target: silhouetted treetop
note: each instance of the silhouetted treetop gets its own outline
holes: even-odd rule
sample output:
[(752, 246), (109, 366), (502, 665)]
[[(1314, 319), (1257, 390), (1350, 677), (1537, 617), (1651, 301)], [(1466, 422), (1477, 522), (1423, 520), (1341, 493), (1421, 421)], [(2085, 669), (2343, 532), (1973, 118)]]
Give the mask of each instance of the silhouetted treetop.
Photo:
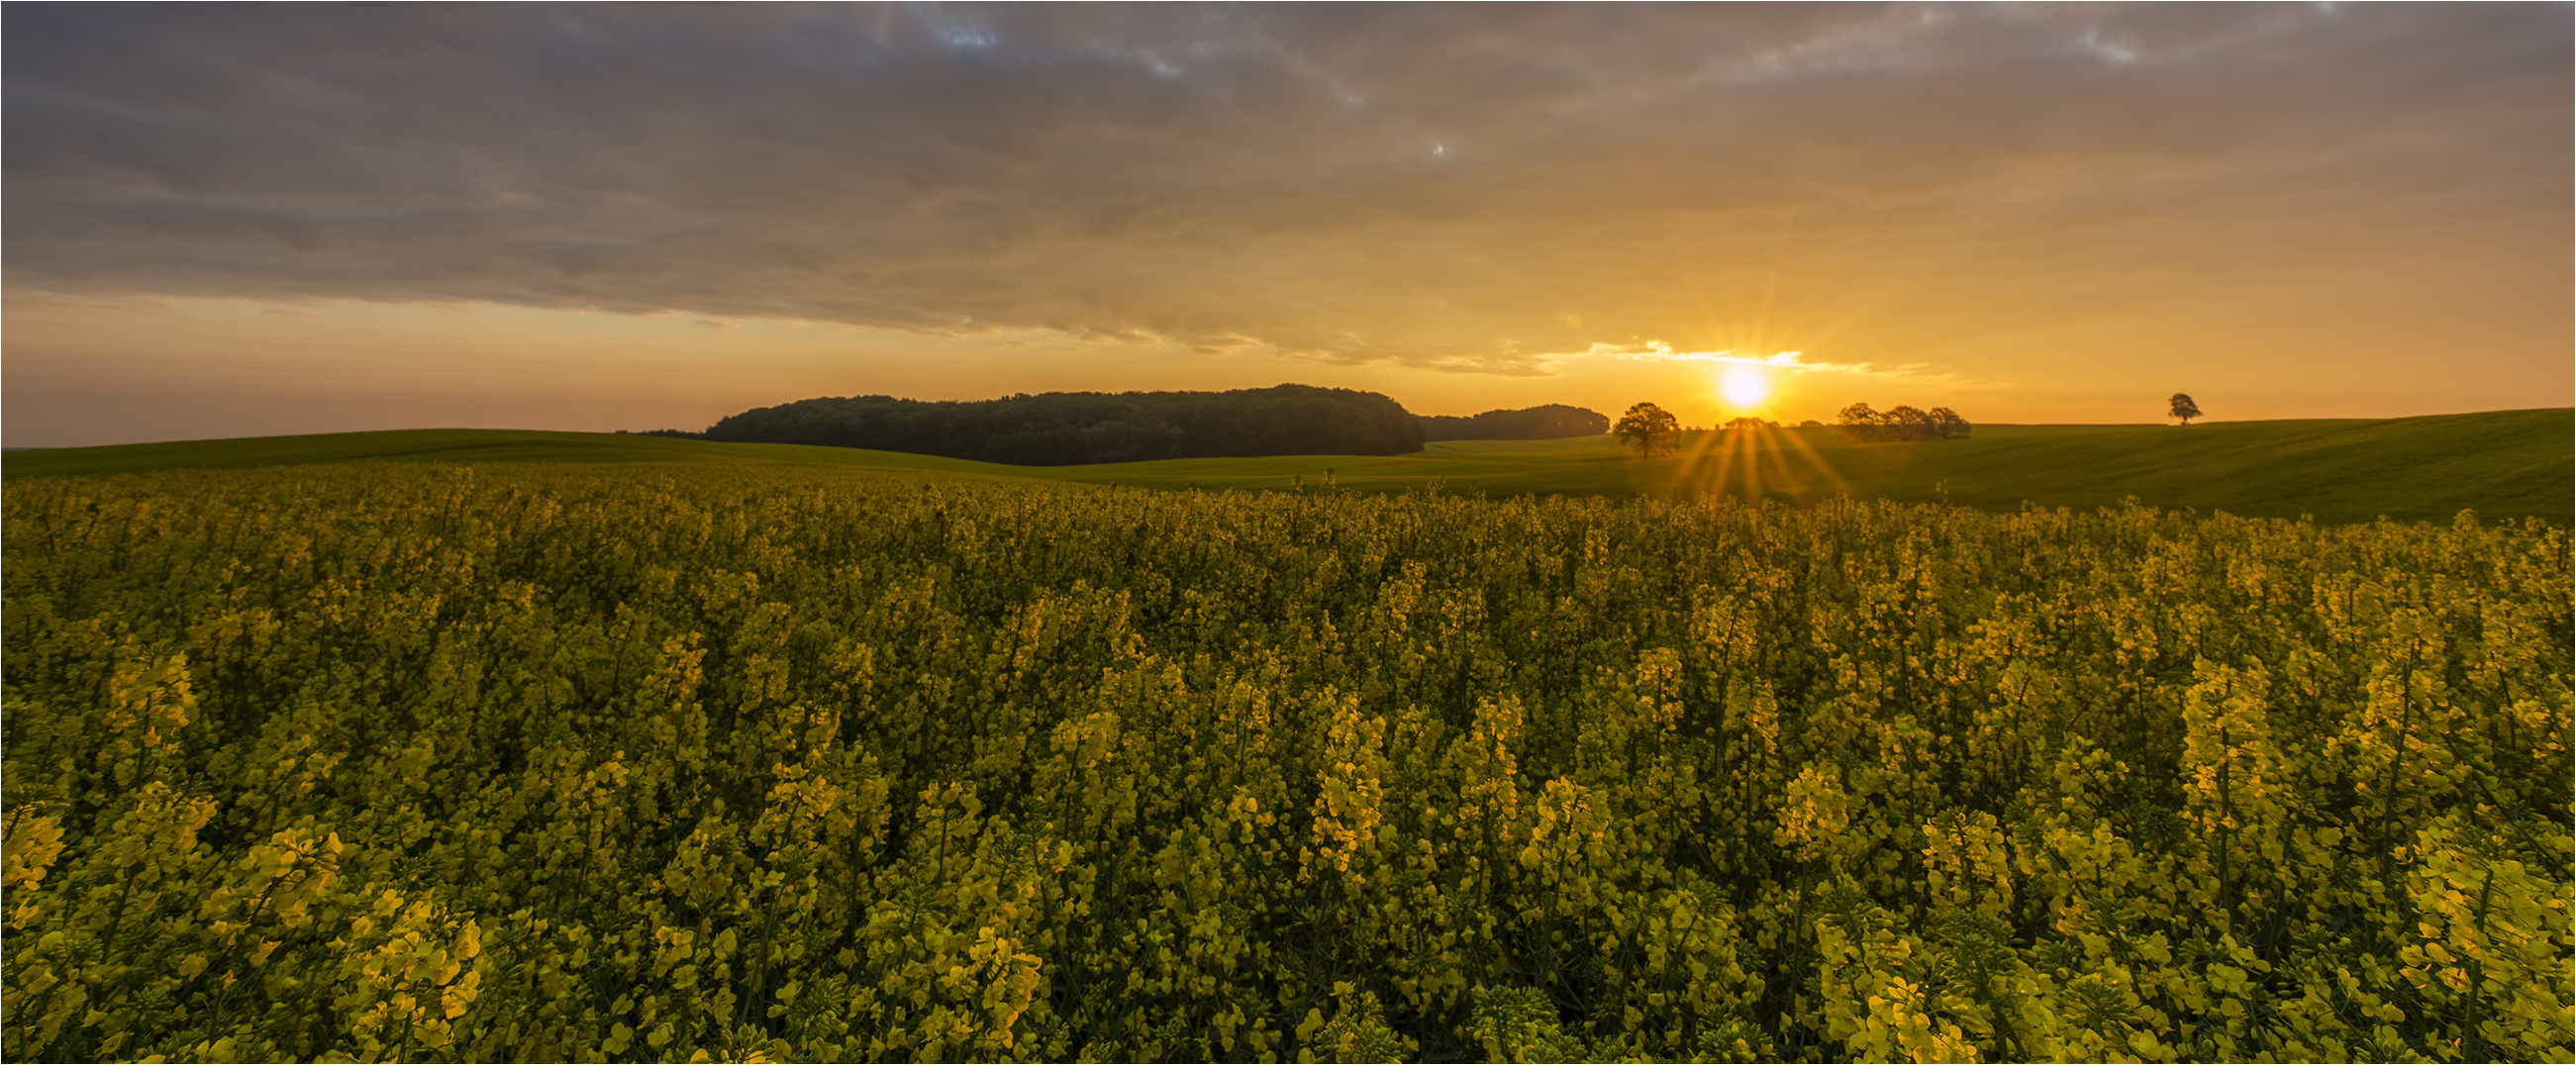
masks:
[(1614, 433), (1623, 444), (1636, 447), (1642, 456), (1670, 453), (1676, 448), (1681, 428), (1676, 417), (1652, 402), (1642, 402), (1631, 406), (1614, 427)]
[(1539, 440), (1603, 434), (1610, 429), (1610, 420), (1606, 415), (1587, 409), (1558, 404), (1545, 405), (1513, 410), (1496, 409), (1466, 417), (1448, 416), (1423, 416), (1424, 440), (1429, 441), (1458, 440)]
[(2192, 397), (2187, 394), (2177, 392), (2169, 399), (2169, 416), (2180, 419), (2187, 426), (2192, 418), (2202, 416), (2202, 412), (2197, 406)]
[(1838, 427), (1854, 439), (1869, 442), (1915, 441), (1968, 438), (1972, 428), (1970, 423), (1949, 408), (1937, 407), (1927, 412), (1903, 404), (1882, 412), (1873, 410), (1867, 403), (1856, 403), (1838, 412)]

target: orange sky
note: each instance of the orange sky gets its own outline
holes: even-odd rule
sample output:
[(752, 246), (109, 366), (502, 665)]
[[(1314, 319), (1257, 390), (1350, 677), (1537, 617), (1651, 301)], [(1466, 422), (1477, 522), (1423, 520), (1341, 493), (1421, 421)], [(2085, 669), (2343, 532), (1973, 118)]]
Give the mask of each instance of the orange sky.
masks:
[(0, 435), (12, 447), (397, 427), (699, 428), (737, 410), (826, 394), (978, 399), (1015, 392), (1327, 385), (1382, 391), (1422, 414), (1566, 402), (1613, 414), (1648, 399), (1700, 424), (1731, 416), (1712, 357), (1799, 353), (1756, 414), (1827, 420), (1846, 403), (1949, 405), (1974, 421), (2156, 421), (2170, 392), (2190, 391), (2213, 419), (2400, 415), (2571, 403), (2571, 51), (2568, 7), (2256, 7), (948, 8), (116, 10), (6, 8), (4, 257), (0, 257)]

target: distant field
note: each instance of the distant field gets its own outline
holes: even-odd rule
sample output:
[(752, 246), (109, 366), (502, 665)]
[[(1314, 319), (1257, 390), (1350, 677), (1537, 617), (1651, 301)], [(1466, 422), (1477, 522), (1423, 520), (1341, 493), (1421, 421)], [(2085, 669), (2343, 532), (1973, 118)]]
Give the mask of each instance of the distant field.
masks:
[(2406, 418), (2203, 423), (2192, 426), (1988, 425), (1971, 440), (1857, 445), (1829, 429), (1690, 434), (1678, 455), (1641, 461), (1606, 439), (1440, 442), (1417, 454), (1390, 457), (1322, 456), (1175, 460), (1075, 467), (1018, 467), (898, 453), (795, 445), (721, 443), (636, 435), (489, 430), (421, 430), (254, 438), (12, 452), (0, 459), (0, 473), (17, 476), (389, 461), (453, 463), (541, 461), (580, 462), (789, 463), (1169, 489), (1286, 489), (1331, 484), (1346, 491), (1399, 491), (1431, 487), (1496, 494), (1661, 495), (1714, 491), (1800, 503), (1844, 493), (1904, 501), (1941, 500), (1996, 510), (2034, 504), (2091, 508), (2133, 496), (2156, 506), (2332, 521), (2447, 518), (2466, 507), (2493, 519), (2535, 516), (2566, 524), (2576, 504), (2576, 410), (2559, 408)]

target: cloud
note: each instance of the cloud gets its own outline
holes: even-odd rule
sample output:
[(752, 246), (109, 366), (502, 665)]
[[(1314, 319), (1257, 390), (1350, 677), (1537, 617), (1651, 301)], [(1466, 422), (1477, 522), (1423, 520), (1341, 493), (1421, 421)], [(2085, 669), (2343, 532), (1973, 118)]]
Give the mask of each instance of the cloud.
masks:
[(1558, 359), (1606, 358), (1623, 361), (1652, 362), (1705, 362), (1762, 368), (1792, 374), (1819, 373), (1935, 386), (1952, 391), (1983, 391), (2001, 387), (2001, 383), (1943, 371), (1925, 364), (1886, 365), (1863, 362), (1844, 363), (1807, 360), (1801, 352), (1781, 352), (1766, 356), (1739, 354), (1731, 350), (1707, 351), (1678, 351), (1664, 341), (1652, 340), (1635, 344), (1595, 344), (1583, 352), (1560, 355)]
[(1693, 352), (1676, 350), (1667, 342), (1651, 340), (1637, 344), (1596, 344), (1574, 357), (1604, 357), (1629, 361), (1666, 362), (1711, 362), (1781, 369), (1793, 373), (1808, 372), (1867, 373), (1867, 364), (1836, 364), (1805, 361), (1801, 352), (1782, 352), (1767, 356), (1740, 355), (1731, 350)]
[(69, 293), (484, 303), (727, 319), (803, 319), (961, 335), (1020, 331), (1486, 373), (1547, 374), (1560, 356), (1665, 337), (1707, 350), (1799, 345), (1841, 329), (1890, 353), (1913, 337), (1966, 337), (2017, 327), (2032, 311), (2111, 318), (2223, 301), (2230, 274), (2389, 269), (2425, 249), (2480, 255), (2568, 212), (2567, 8), (1841, 7), (557, 7), (148, 8), (15, 5), (5, 11), (5, 250), (12, 289)]

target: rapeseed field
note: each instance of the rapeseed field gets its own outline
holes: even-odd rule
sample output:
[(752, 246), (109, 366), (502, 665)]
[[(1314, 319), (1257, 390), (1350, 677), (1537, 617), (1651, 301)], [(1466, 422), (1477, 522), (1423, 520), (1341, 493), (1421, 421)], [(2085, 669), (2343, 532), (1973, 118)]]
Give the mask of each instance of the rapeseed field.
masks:
[(2114, 508), (2006, 512), (1840, 499), (1799, 508), (1726, 499), (1480, 499), (1449, 494), (1159, 492), (788, 466), (371, 465), (11, 479), (5, 499), (5, 1053), (13, 1060), (2569, 1060), (2571, 1042), (2570, 539), (2544, 521), (2326, 524)]

